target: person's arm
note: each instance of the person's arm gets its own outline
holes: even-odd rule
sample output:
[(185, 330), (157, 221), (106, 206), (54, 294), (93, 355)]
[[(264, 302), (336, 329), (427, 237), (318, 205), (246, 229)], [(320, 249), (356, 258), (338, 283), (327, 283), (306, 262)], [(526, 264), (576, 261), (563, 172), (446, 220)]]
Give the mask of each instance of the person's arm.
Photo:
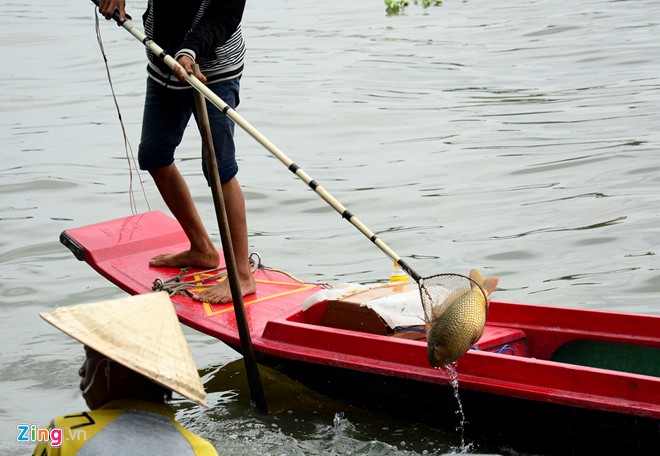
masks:
[[(240, 24), (245, 6), (245, 0), (212, 0), (201, 20), (186, 37), (181, 45), (181, 49), (177, 54), (184, 53), (188, 55), (194, 60), (199, 60), (203, 58), (213, 59), (215, 49), (225, 43), (237, 29)], [(122, 0), (105, 0), (108, 1), (124, 1)]]
[(102, 15), (108, 20), (112, 19), (115, 10), (119, 10), (119, 18), (122, 22), (126, 20), (125, 5), (125, 0), (99, 0), (99, 10)]
[[(186, 37), (179, 50), (175, 55), (176, 60), (180, 63), (188, 74), (193, 74), (205, 84), (206, 78), (201, 72), (194, 73), (193, 64), (198, 60), (205, 57), (211, 59), (215, 58), (214, 50), (226, 42), (236, 30), (240, 24), (245, 6), (245, 0), (213, 0), (200, 21), (196, 26)], [(181, 82), (185, 82), (185, 78), (176, 66), (172, 72)]]

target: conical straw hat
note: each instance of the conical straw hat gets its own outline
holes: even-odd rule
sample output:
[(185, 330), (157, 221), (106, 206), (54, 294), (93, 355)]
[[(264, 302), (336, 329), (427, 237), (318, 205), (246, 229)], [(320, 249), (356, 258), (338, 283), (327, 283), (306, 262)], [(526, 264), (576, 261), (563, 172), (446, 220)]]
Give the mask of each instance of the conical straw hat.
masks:
[(109, 358), (137, 372), (159, 384), (184, 396), (204, 406), (208, 406), (204, 399), (206, 395), (190, 351), (167, 292), (160, 292), (95, 303), (61, 307), (49, 313), (40, 313), (41, 317), (65, 333)]

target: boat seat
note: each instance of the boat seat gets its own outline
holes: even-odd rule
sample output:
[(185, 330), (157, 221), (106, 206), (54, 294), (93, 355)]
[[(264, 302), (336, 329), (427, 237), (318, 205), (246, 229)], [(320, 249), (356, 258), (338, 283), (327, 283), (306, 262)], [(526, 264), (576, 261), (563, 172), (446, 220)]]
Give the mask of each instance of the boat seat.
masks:
[(393, 332), (377, 313), (371, 309), (361, 306), (356, 303), (338, 300), (336, 301), (329, 301), (321, 317), (319, 324), (325, 326), (336, 328), (363, 332), (373, 334), (387, 335)]
[[(373, 334), (386, 335), (394, 337), (417, 340), (424, 340), (426, 335), (424, 326), (417, 326), (406, 328), (390, 328), (380, 316), (373, 310), (355, 303), (338, 300), (328, 302), (318, 324), (324, 326)], [(483, 335), (475, 345), (474, 349), (518, 356), (528, 356), (528, 351), (526, 335), (522, 330), (490, 325), (486, 324)]]
[(497, 326), (493, 326), (486, 324), (483, 335), (474, 346), (473, 349), (517, 356), (529, 356), (529, 352), (526, 338), (526, 334), (522, 330)]

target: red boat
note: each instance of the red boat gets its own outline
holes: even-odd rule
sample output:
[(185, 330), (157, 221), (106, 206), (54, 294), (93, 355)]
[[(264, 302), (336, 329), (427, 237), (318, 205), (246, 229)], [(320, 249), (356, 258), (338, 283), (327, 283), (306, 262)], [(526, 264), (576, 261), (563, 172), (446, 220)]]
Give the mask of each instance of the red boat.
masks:
[[(597, 421), (608, 426), (626, 426), (629, 439), (625, 449), (636, 447), (637, 455), (660, 446), (660, 317), (491, 301), (483, 338), (456, 363), (456, 378), (468, 421), (476, 423), (483, 405), (494, 400), (499, 408), (485, 423), (500, 420), (513, 405), (547, 406), (531, 410), (549, 416), (561, 410), (560, 423), (580, 411), (586, 414), (581, 423)], [(426, 405), (442, 412), (456, 408), (450, 371), (429, 366), (424, 334), (392, 329), (372, 310), (348, 299), (321, 301), (302, 311), (304, 300), (324, 288), (320, 285), (301, 282), (286, 273), (259, 265), (254, 272), (259, 290), (244, 301), (254, 349), (260, 362), (277, 367), (310, 383), (328, 384), (334, 377), (340, 394), (362, 396), (373, 390), (383, 402), (389, 402), (400, 396), (420, 414)], [(186, 237), (175, 220), (159, 212), (151, 212), (62, 232), (61, 240), (75, 255), (131, 295), (147, 293), (164, 284), (194, 284), (216, 273), (212, 271), (186, 271), (148, 266), (148, 259), (159, 253), (188, 248)], [(232, 306), (197, 303), (185, 294), (174, 294), (172, 299), (181, 322), (239, 349), (240, 341)], [(537, 416), (515, 421), (538, 421), (542, 416)], [(607, 442), (608, 433), (602, 433), (600, 438)]]

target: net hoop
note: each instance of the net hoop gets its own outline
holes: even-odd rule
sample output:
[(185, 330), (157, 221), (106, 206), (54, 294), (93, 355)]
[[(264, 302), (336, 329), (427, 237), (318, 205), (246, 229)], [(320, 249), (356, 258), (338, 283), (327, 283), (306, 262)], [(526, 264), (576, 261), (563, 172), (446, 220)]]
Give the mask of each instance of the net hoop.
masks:
[(436, 319), (433, 314), (441, 315), (449, 304), (462, 295), (469, 292), (475, 287), (479, 290), (485, 302), (489, 302), (488, 296), (482, 286), (470, 277), (464, 275), (453, 273), (443, 273), (422, 278), (418, 283), (426, 323), (430, 324)]

